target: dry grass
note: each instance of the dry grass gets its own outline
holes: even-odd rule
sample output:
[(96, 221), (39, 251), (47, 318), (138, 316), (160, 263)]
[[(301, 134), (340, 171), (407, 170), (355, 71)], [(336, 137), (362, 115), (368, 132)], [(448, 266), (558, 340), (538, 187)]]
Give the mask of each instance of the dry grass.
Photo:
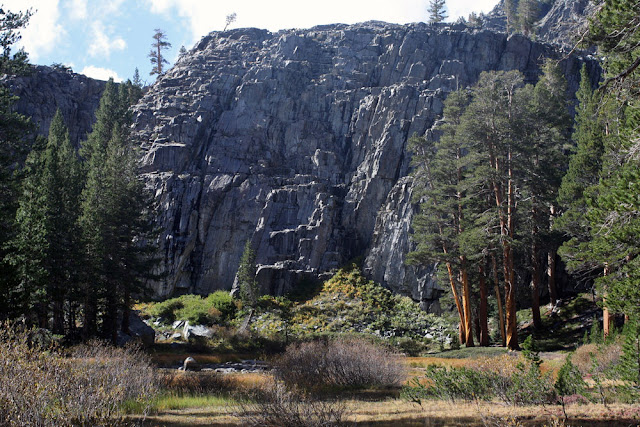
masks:
[[(534, 426), (544, 426), (563, 425), (561, 421), (563, 417), (561, 407), (556, 405), (543, 407), (538, 406), (509, 407), (496, 403), (452, 403), (445, 401), (429, 401), (420, 405), (396, 399), (389, 398), (381, 401), (355, 399), (345, 400), (346, 409), (345, 424), (387, 426), (411, 425), (418, 426), (482, 426), (486, 425), (505, 426), (511, 425)], [(631, 405), (609, 405), (609, 409), (602, 405), (588, 404), (590, 405), (570, 405), (567, 410), (569, 417), (567, 425), (612, 427), (637, 425), (640, 418), (640, 409)], [(212, 407), (167, 411), (149, 418), (152, 426), (165, 426), (172, 427), (192, 425), (209, 425), (213, 426), (232, 425), (245, 425), (244, 420), (233, 415), (239, 408), (231, 406)]]
[(33, 332), (5, 324), (0, 327), (0, 425), (13, 426), (118, 425), (124, 423), (123, 418), (128, 409), (135, 407), (138, 412), (145, 413), (156, 391), (153, 370), (140, 350), (115, 348), (96, 342), (76, 348), (70, 358), (61, 354), (54, 348), (46, 349), (40, 348), (31, 340)]
[[(242, 360), (252, 359), (252, 355), (231, 353), (227, 354), (199, 354), (195, 356), (199, 364), (219, 364), (229, 362), (238, 362)], [(184, 360), (192, 354), (180, 353), (160, 352), (162, 353), (152, 353), (150, 356), (152, 363), (157, 366), (164, 367), (169, 367), (178, 365), (182, 365)]]

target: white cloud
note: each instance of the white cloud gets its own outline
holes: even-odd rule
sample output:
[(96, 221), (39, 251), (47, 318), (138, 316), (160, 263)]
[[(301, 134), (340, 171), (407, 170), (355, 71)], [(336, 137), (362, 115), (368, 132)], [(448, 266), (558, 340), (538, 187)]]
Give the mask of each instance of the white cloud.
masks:
[(34, 62), (41, 56), (45, 55), (53, 50), (60, 41), (65, 33), (64, 29), (59, 22), (60, 15), (59, 6), (59, 0), (31, 0), (28, 7), (25, 4), (24, 0), (3, 0), (3, 7), (13, 12), (25, 11), (29, 6), (35, 13), (31, 18), (28, 25), (25, 29), (21, 30), (22, 38), (17, 47), (22, 47), (29, 53), (31, 61)]
[(112, 51), (121, 51), (125, 49), (127, 45), (125, 41), (120, 37), (116, 37), (112, 39), (107, 35), (104, 25), (99, 21), (94, 21), (91, 27), (93, 35), (93, 39), (90, 44), (88, 52), (91, 57), (102, 57), (109, 58)]
[(481, 13), (480, 12), (488, 13), (497, 5), (498, 1), (496, 0), (474, 0), (470, 6), (469, 0), (449, 0), (447, 3), (448, 14), (449, 16), (448, 21), (454, 21), (460, 17), (464, 17), (466, 19), (471, 12)]
[(110, 69), (92, 66), (85, 66), (79, 73), (95, 79), (102, 80), (108, 80), (109, 78), (113, 78), (115, 82), (121, 82), (122, 78), (118, 76), (116, 72)]
[(72, 0), (66, 5), (69, 10), (69, 14), (72, 19), (79, 20), (83, 20), (87, 18), (88, 14), (87, 10), (87, 6), (88, 0)]
[[(387, 0), (368, 0), (366, 4), (362, 1), (323, 0), (322, 5), (317, 7), (309, 7), (306, 3), (299, 0), (273, 0), (269, 1), (239, 0), (222, 4), (216, 2), (197, 0), (146, 0), (152, 13), (168, 15), (175, 14), (187, 20), (194, 41), (214, 30), (222, 30), (225, 24), (225, 17), (232, 12), (237, 12), (237, 21), (231, 27), (253, 27), (264, 28), (274, 31), (289, 28), (305, 28), (320, 24), (343, 23), (348, 24), (370, 20), (377, 20), (395, 23), (404, 23), (426, 21), (428, 17), (427, 4), (424, 0), (402, 0), (391, 3)], [(476, 0), (472, 2), (465, 0), (449, 0), (448, 5), (449, 20), (454, 21), (461, 16), (465, 17), (471, 12), (489, 12), (499, 0)]]
[(102, 0), (103, 1), (99, 4), (103, 9), (103, 13), (114, 14), (120, 14), (122, 11), (122, 7), (121, 7), (124, 2), (124, 0)]

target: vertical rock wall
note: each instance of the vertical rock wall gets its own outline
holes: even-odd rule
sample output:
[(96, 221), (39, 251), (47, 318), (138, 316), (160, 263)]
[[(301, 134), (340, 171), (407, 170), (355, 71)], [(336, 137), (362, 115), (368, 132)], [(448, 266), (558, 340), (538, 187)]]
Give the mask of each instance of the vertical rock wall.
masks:
[[(245, 242), (250, 239), (257, 253), (258, 277), (263, 290), (281, 294), (301, 280), (322, 276), (356, 256), (365, 256), (364, 271), (373, 279), (429, 306), (440, 292), (432, 278), (433, 266), (415, 268), (404, 265), (405, 254), (411, 249), (410, 224), (414, 210), (411, 201), (410, 157), (405, 147), (411, 134), (425, 134), (440, 116), (447, 92), (474, 84), (482, 71), (520, 69), (530, 83), (536, 80), (543, 57), (561, 57), (563, 53), (518, 36), (443, 26), (397, 25), (371, 22), (352, 26), (336, 25), (271, 33), (253, 28), (207, 35), (152, 87), (135, 109), (135, 132), (144, 150), (144, 172), (159, 201), (158, 220), (163, 232), (160, 242), (163, 259), (159, 269), (166, 277), (154, 287), (159, 296), (185, 292), (205, 293), (231, 288)], [(581, 60), (572, 57), (561, 62), (574, 90)]]

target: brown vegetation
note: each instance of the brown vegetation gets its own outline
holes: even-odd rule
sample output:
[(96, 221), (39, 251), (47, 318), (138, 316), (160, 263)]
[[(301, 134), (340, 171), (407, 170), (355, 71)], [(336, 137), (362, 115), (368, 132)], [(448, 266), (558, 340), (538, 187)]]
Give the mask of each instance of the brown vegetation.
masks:
[(307, 394), (300, 392), (295, 388), (289, 388), (283, 382), (273, 381), (264, 387), (254, 403), (242, 403), (239, 415), (243, 420), (243, 425), (256, 426), (287, 427), (326, 427), (343, 425), (343, 421), (346, 414), (346, 406), (343, 402), (336, 400), (317, 399)]
[(46, 426), (89, 425), (117, 425), (123, 423), (127, 405), (135, 405), (140, 413), (145, 413), (156, 390), (153, 370), (141, 352), (134, 348), (120, 349), (110, 347), (98, 342), (93, 342), (75, 349), (70, 357), (62, 355), (53, 348), (43, 348), (31, 339), (32, 333), (4, 324), (0, 329), (0, 425), (15, 426), (31, 425)]
[(403, 382), (406, 376), (406, 369), (404, 364), (399, 360), (399, 356), (383, 348), (361, 339), (342, 339), (344, 340), (317, 341), (291, 345), (286, 351), (284, 355), (277, 360), (275, 373), (276, 377), (288, 385), (310, 390), (335, 387), (342, 388), (384, 387), (398, 386)]

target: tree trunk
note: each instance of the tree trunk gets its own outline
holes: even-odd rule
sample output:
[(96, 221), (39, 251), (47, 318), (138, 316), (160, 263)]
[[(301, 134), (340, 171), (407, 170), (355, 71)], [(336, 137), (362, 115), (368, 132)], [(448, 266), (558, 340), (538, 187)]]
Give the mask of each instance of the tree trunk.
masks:
[(531, 257), (532, 265), (532, 278), (531, 282), (532, 304), (531, 308), (534, 327), (537, 331), (543, 328), (540, 311), (540, 297), (539, 293), (540, 285), (540, 263), (537, 255), (538, 249), (534, 238), (534, 242), (531, 249), (532, 251)]
[(489, 334), (487, 314), (488, 310), (487, 305), (487, 289), (484, 269), (481, 265), (479, 268), (479, 286), (480, 298), (478, 312), (479, 345), (485, 347), (489, 345)]
[(463, 289), (463, 302), (465, 326), (465, 347), (474, 347), (473, 331), (472, 322), (471, 302), (470, 289), (468, 281), (468, 277), (466, 267), (466, 260), (464, 256), (460, 256), (461, 264), (461, 278)]
[(555, 306), (558, 301), (558, 296), (555, 279), (556, 259), (556, 255), (557, 251), (555, 247), (548, 252), (547, 272), (548, 282), (548, 288), (550, 296), (551, 303)]
[(457, 290), (455, 283), (455, 278), (452, 266), (450, 262), (446, 262), (446, 266), (454, 299), (459, 316), (459, 338), (460, 344), (464, 344), (466, 336), (465, 319), (463, 310)]
[(123, 302), (122, 314), (121, 331), (125, 334), (130, 334), (130, 322), (129, 320), (131, 308), (130, 293), (128, 289), (125, 289), (123, 293), (124, 297)]
[(504, 317), (504, 312), (502, 298), (499, 287), (499, 279), (498, 274), (497, 261), (494, 253), (491, 254), (492, 266), (493, 277), (494, 283), (494, 290), (496, 298), (498, 310), (497, 317), (498, 315), (498, 322), (501, 339), (501, 344), (503, 347), (506, 346), (505, 322)]
[(55, 334), (64, 335), (64, 302), (61, 295), (55, 295), (53, 303), (53, 319), (52, 332)]
[(85, 296), (83, 307), (83, 329), (82, 333), (85, 340), (96, 336), (97, 328), (97, 302), (94, 296), (89, 291)]
[(503, 240), (503, 245), (505, 245), (505, 280), (508, 287), (508, 292), (506, 292), (507, 324), (507, 337), (506, 341), (508, 349), (515, 350), (519, 350), (516, 311), (516, 303), (515, 280), (513, 251), (511, 241), (514, 237), (514, 219), (515, 209), (514, 190), (511, 147), (509, 147), (507, 158), (508, 166), (507, 203), (507, 226), (505, 238)]
[[(613, 314), (609, 312), (606, 303), (606, 288), (603, 295), (603, 334), (605, 339), (608, 337), (611, 331), (611, 325), (613, 317)], [(604, 272), (604, 276), (607, 276), (609, 273), (609, 266), (605, 264)]]

